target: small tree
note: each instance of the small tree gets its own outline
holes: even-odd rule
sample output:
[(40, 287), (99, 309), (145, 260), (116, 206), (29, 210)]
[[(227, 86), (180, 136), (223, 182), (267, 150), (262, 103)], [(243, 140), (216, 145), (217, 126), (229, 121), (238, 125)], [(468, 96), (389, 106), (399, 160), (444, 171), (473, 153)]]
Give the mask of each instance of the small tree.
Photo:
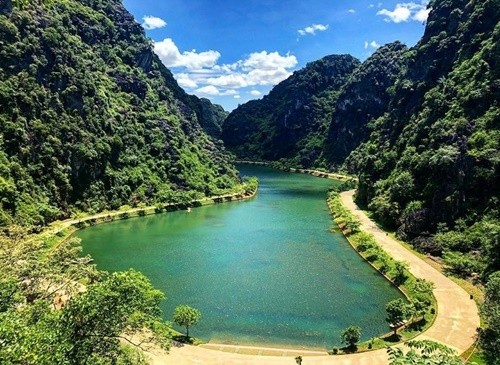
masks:
[(387, 315), (386, 320), (389, 324), (393, 326), (394, 331), (394, 335), (396, 335), (398, 326), (397, 325), (407, 319), (409, 314), (409, 306), (401, 299), (396, 299), (391, 301), (387, 303), (386, 308)]
[(201, 312), (198, 310), (187, 305), (180, 305), (175, 308), (173, 315), (173, 321), (180, 326), (184, 326), (186, 329), (186, 337), (189, 337), (189, 327), (198, 323), (201, 317)]
[(348, 347), (352, 348), (356, 348), (356, 344), (359, 340), (361, 336), (361, 328), (357, 326), (349, 326), (342, 331), (341, 336), (342, 343), (344, 343), (349, 346)]
[(392, 274), (394, 283), (398, 286), (399, 286), (405, 283), (408, 278), (407, 273), (408, 266), (405, 262), (397, 261), (396, 260), (395, 265)]
[(299, 356), (295, 357), (296, 364), (301, 365), (302, 363), (302, 356)]

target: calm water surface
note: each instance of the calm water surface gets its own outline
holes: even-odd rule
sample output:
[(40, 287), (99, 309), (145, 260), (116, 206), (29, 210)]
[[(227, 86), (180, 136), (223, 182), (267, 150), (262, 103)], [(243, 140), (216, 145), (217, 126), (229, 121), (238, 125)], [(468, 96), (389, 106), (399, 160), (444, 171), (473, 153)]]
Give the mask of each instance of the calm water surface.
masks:
[(190, 331), (192, 335), (210, 342), (253, 345), (328, 348), (340, 345), (340, 331), (351, 324), (362, 327), (363, 340), (388, 331), (385, 319), (385, 303), (402, 295), (377, 273), (354, 252), (341, 234), (329, 232), (332, 222), (326, 204), (326, 190), (336, 182), (306, 175), (292, 174), (257, 166), (239, 166), (242, 175), (258, 176), (260, 184), (256, 199), (197, 208), (190, 213), (184, 211), (137, 218), (95, 226), (75, 233), (82, 241), (85, 253), (91, 254), (100, 269), (115, 271), (133, 268), (139, 270), (149, 277), (155, 286), (166, 293), (167, 299), (163, 304), (165, 318), (170, 319), (174, 308), (180, 304), (188, 304), (202, 310), (202, 321)]

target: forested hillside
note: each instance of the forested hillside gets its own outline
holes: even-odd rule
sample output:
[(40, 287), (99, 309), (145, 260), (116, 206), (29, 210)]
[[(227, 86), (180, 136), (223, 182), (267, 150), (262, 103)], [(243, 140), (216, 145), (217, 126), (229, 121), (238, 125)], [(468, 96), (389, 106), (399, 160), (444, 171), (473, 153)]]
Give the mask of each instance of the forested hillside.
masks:
[(260, 160), (276, 160), (284, 158), (290, 161), (295, 165), (309, 166), (315, 162), (321, 154), (330, 123), (332, 108), (339, 96), (341, 88), (349, 76), (360, 64), (358, 60), (351, 56), (345, 55), (325, 57), (309, 64), (303, 69), (296, 72), (286, 80), (274, 87), (270, 94), (259, 100), (251, 101), (240, 106), (230, 114), (224, 123), (222, 137), (227, 148), (235, 152), (238, 157), (247, 159)]
[(421, 41), (407, 53), (408, 65), (392, 90), (393, 96), (386, 114), (374, 122), (369, 140), (352, 153), (348, 160), (348, 166), (358, 173), (360, 179), (357, 200), (361, 205), (369, 207), (380, 221), (397, 229), (400, 236), (413, 242), (417, 248), (439, 255), (444, 252), (451, 271), (465, 276), (477, 273), (484, 277), (491, 272), (500, 269), (500, 257), (498, 213), (499, 205), (500, 77), (500, 7), (498, 1), (456, 1), (433, 1), (425, 33)]
[(208, 102), (186, 94), (154, 54), (142, 28), (124, 8), (119, 0), (50, 1), (1, 2), (0, 14), (0, 225), (16, 222), (26, 225), (41, 225), (79, 210), (93, 212), (128, 204), (174, 201), (182, 196), (211, 195), (232, 187), (237, 182), (237, 175), (221, 145), (205, 134), (200, 123), (215, 134), (224, 112), (215, 108)]

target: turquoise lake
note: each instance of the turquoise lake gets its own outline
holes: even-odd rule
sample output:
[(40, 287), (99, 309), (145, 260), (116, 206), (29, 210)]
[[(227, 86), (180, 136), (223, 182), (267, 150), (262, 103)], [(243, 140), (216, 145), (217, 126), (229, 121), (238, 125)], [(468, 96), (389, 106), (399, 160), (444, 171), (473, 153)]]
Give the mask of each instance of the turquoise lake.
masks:
[(244, 165), (238, 167), (243, 176), (256, 176), (260, 179), (257, 197), (249, 200), (195, 208), (191, 212), (181, 211), (123, 220), (95, 226), (79, 231), (74, 235), (81, 238), (85, 254), (91, 254), (100, 270), (116, 271), (134, 268), (144, 273), (168, 298), (163, 304), (164, 318), (170, 320), (175, 307), (181, 303), (197, 307), (203, 313), (200, 323), (190, 329), (190, 334), (207, 342), (232, 344), (288, 347), (327, 348), (340, 345), (340, 331), (351, 324), (362, 328), (362, 339), (368, 339), (389, 331), (385, 318), (385, 304), (392, 299), (402, 297), (401, 293), (358, 256), (340, 232), (331, 232), (333, 223), (326, 204), (326, 191), (337, 182), (307, 175), (287, 173), (263, 167)]

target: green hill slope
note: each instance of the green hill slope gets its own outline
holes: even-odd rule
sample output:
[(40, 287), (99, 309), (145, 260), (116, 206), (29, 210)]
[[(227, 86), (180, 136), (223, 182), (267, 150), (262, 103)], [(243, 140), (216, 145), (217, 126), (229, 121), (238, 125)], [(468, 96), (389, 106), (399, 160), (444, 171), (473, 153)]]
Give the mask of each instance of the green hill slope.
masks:
[(183, 91), (152, 51), (152, 47), (141, 28), (123, 7), (120, 1), (108, 0), (26, 1), (22, 10), (8, 1), (1, 2), (0, 14), (0, 225), (14, 221), (29, 225), (39, 225), (67, 215), (76, 210), (94, 211), (142, 202), (177, 200), (181, 194), (209, 195), (232, 186), (237, 182), (237, 175), (221, 146), (206, 135), (200, 125), (208, 109), (205, 103)]

